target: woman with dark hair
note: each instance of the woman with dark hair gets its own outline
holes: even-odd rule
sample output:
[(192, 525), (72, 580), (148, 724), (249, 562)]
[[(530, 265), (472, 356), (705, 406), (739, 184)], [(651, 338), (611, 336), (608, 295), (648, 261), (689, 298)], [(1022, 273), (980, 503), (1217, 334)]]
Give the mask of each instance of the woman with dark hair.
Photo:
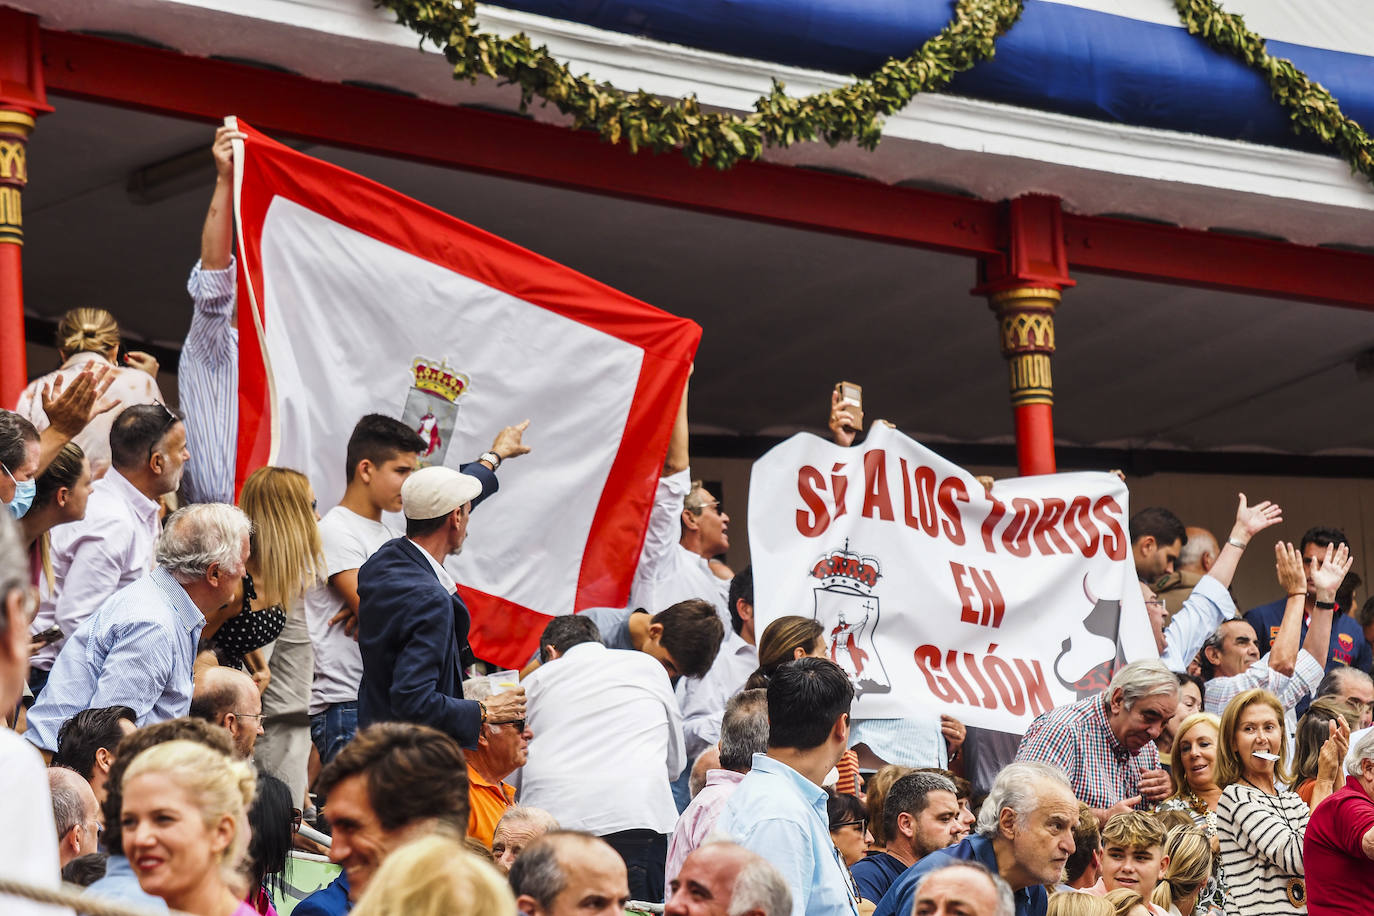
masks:
[[(1342, 701), (1334, 697), (1325, 697), (1313, 701), (1297, 724), (1293, 766), (1294, 772), (1293, 789), (1312, 809), (1340, 786), (1336, 781), (1343, 775), (1341, 771), (1350, 733), (1358, 728), (1358, 716)], [(1335, 735), (1342, 736), (1339, 741), (1327, 742)]]
[(866, 828), (867, 822), (867, 812), (863, 803), (856, 796), (828, 792), (827, 807), (831, 837), (847, 868), (863, 858), (872, 839)]
[(251, 831), (245, 866), (250, 881), (247, 901), (260, 915), (275, 916), (272, 900), (283, 898), (293, 837), (300, 815), (299, 809), (294, 808), (290, 788), (281, 780), (269, 774), (259, 772), (255, 796), (247, 815)]
[(822, 625), (816, 619), (790, 615), (777, 618), (765, 628), (758, 642), (759, 666), (745, 684), (745, 690), (766, 686), (773, 673), (781, 664), (805, 657), (827, 657)]

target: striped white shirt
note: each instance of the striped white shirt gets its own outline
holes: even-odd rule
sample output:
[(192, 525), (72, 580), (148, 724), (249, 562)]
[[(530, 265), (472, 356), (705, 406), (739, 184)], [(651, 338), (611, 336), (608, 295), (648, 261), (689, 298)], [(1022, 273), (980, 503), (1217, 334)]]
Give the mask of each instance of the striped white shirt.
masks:
[(194, 312), (178, 366), (179, 400), (184, 416), (191, 461), (185, 467), (182, 492), (189, 502), (214, 502), (233, 503), (238, 424), (238, 331), (233, 325), (236, 291), (236, 264), (233, 257), (229, 266), (221, 270), (202, 270), (200, 260), (194, 265), (186, 286), (194, 304)]
[(1303, 877), (1303, 841), (1310, 813), (1307, 805), (1296, 793), (1284, 791), (1273, 797), (1243, 782), (1225, 787), (1217, 808), (1217, 824), (1222, 865), (1227, 881), (1227, 916), (1285, 916), (1306, 912), (1306, 906), (1295, 908), (1289, 901), (1286, 890), (1291, 879)]

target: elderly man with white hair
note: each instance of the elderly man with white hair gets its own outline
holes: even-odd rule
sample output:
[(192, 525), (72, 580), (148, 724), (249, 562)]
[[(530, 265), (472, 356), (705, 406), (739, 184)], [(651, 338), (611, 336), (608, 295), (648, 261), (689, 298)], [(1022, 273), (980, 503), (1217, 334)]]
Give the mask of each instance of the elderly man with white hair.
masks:
[(123, 705), (134, 709), (139, 726), (187, 715), (193, 695), (193, 666), (198, 639), (213, 634), (225, 620), (240, 609), (230, 603), (244, 574), (252, 523), (237, 507), (209, 502), (181, 509), (169, 518), (156, 546), (154, 570), (111, 595), (66, 641), (52, 669), (49, 685), (29, 714), (29, 727), (24, 737), (40, 749), (52, 753), (56, 748), (59, 728), (71, 715), (89, 708)]
[(1068, 858), (1075, 848), (1072, 829), (1078, 824), (1079, 808), (1064, 772), (1053, 765), (1033, 760), (1011, 763), (1000, 772), (980, 811), (975, 834), (955, 845), (931, 853), (903, 872), (880, 900), (873, 916), (909, 916), (916, 902), (918, 887), (926, 876), (957, 863), (980, 865), (1006, 883), (1012, 892), (1014, 916), (1045, 916), (1049, 902), (1045, 886), (1057, 883)]
[(1178, 678), (1159, 660), (1139, 660), (1122, 667), (1102, 693), (1040, 714), (1028, 728), (1018, 749), (1017, 759), (1047, 761), (1065, 772), (1075, 795), (1092, 809), (1103, 826), (1113, 815), (1130, 810), (1143, 802), (1161, 802), (1171, 791), (1169, 776), (1161, 767), (1155, 741), (1175, 713), (1179, 700)]
[(792, 896), (782, 875), (765, 858), (730, 841), (709, 841), (688, 854), (675, 877), (670, 881), (669, 896), (664, 909), (665, 916), (785, 916), (791, 912)]
[[(525, 764), (532, 734), (523, 719), (504, 724), (488, 723), (482, 726), (476, 747), (465, 752), (469, 790), (469, 813), (468, 836), (478, 839), (490, 849), (497, 824), (514, 803), (516, 789), (503, 780)], [(478, 677), (463, 681), (462, 688), (464, 698), (483, 702), (495, 692), (488, 677)]]
[(1369, 895), (1370, 877), (1374, 872), (1374, 727), (1351, 734), (1350, 746), (1345, 759), (1346, 785), (1319, 804), (1308, 821), (1303, 850), (1303, 863), (1308, 894), (1308, 912), (1316, 916), (1332, 914), (1369, 914), (1374, 911)]

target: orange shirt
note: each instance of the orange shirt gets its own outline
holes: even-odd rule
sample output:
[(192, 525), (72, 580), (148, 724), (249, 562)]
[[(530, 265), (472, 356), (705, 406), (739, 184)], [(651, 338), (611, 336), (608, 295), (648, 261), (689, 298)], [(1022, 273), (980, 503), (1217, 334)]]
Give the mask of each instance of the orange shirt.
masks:
[(470, 811), (468, 835), (477, 839), (490, 849), (492, 843), (494, 830), (501, 816), (514, 803), (515, 789), (503, 782), (496, 784), (489, 783), (469, 764), (467, 768), (469, 783), (469, 801)]

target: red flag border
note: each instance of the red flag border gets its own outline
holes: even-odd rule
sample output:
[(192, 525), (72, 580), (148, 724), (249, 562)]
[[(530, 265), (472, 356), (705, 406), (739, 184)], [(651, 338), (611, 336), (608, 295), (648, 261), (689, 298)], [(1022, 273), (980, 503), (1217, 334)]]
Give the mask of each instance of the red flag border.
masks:
[[(235, 198), (239, 240), (239, 285), (248, 292), (251, 332), (240, 336), (239, 419), (236, 489), (253, 469), (269, 463), (275, 454), (272, 378), (262, 336), (265, 317), (260, 251), (262, 226), (273, 197), (281, 196), (343, 226), (643, 349), (644, 357), (624, 431), (585, 544), (573, 608), (555, 612), (624, 604), (628, 597), (635, 563), (622, 561), (626, 555), (638, 560), (676, 411), (702, 331), (695, 322), (669, 314), (555, 262), (358, 175), (285, 146), (238, 120), (237, 127), (249, 137), (236, 152)], [(498, 664), (520, 668), (529, 657), (550, 615), (459, 584), (473, 620), (469, 640), (477, 656)]]

